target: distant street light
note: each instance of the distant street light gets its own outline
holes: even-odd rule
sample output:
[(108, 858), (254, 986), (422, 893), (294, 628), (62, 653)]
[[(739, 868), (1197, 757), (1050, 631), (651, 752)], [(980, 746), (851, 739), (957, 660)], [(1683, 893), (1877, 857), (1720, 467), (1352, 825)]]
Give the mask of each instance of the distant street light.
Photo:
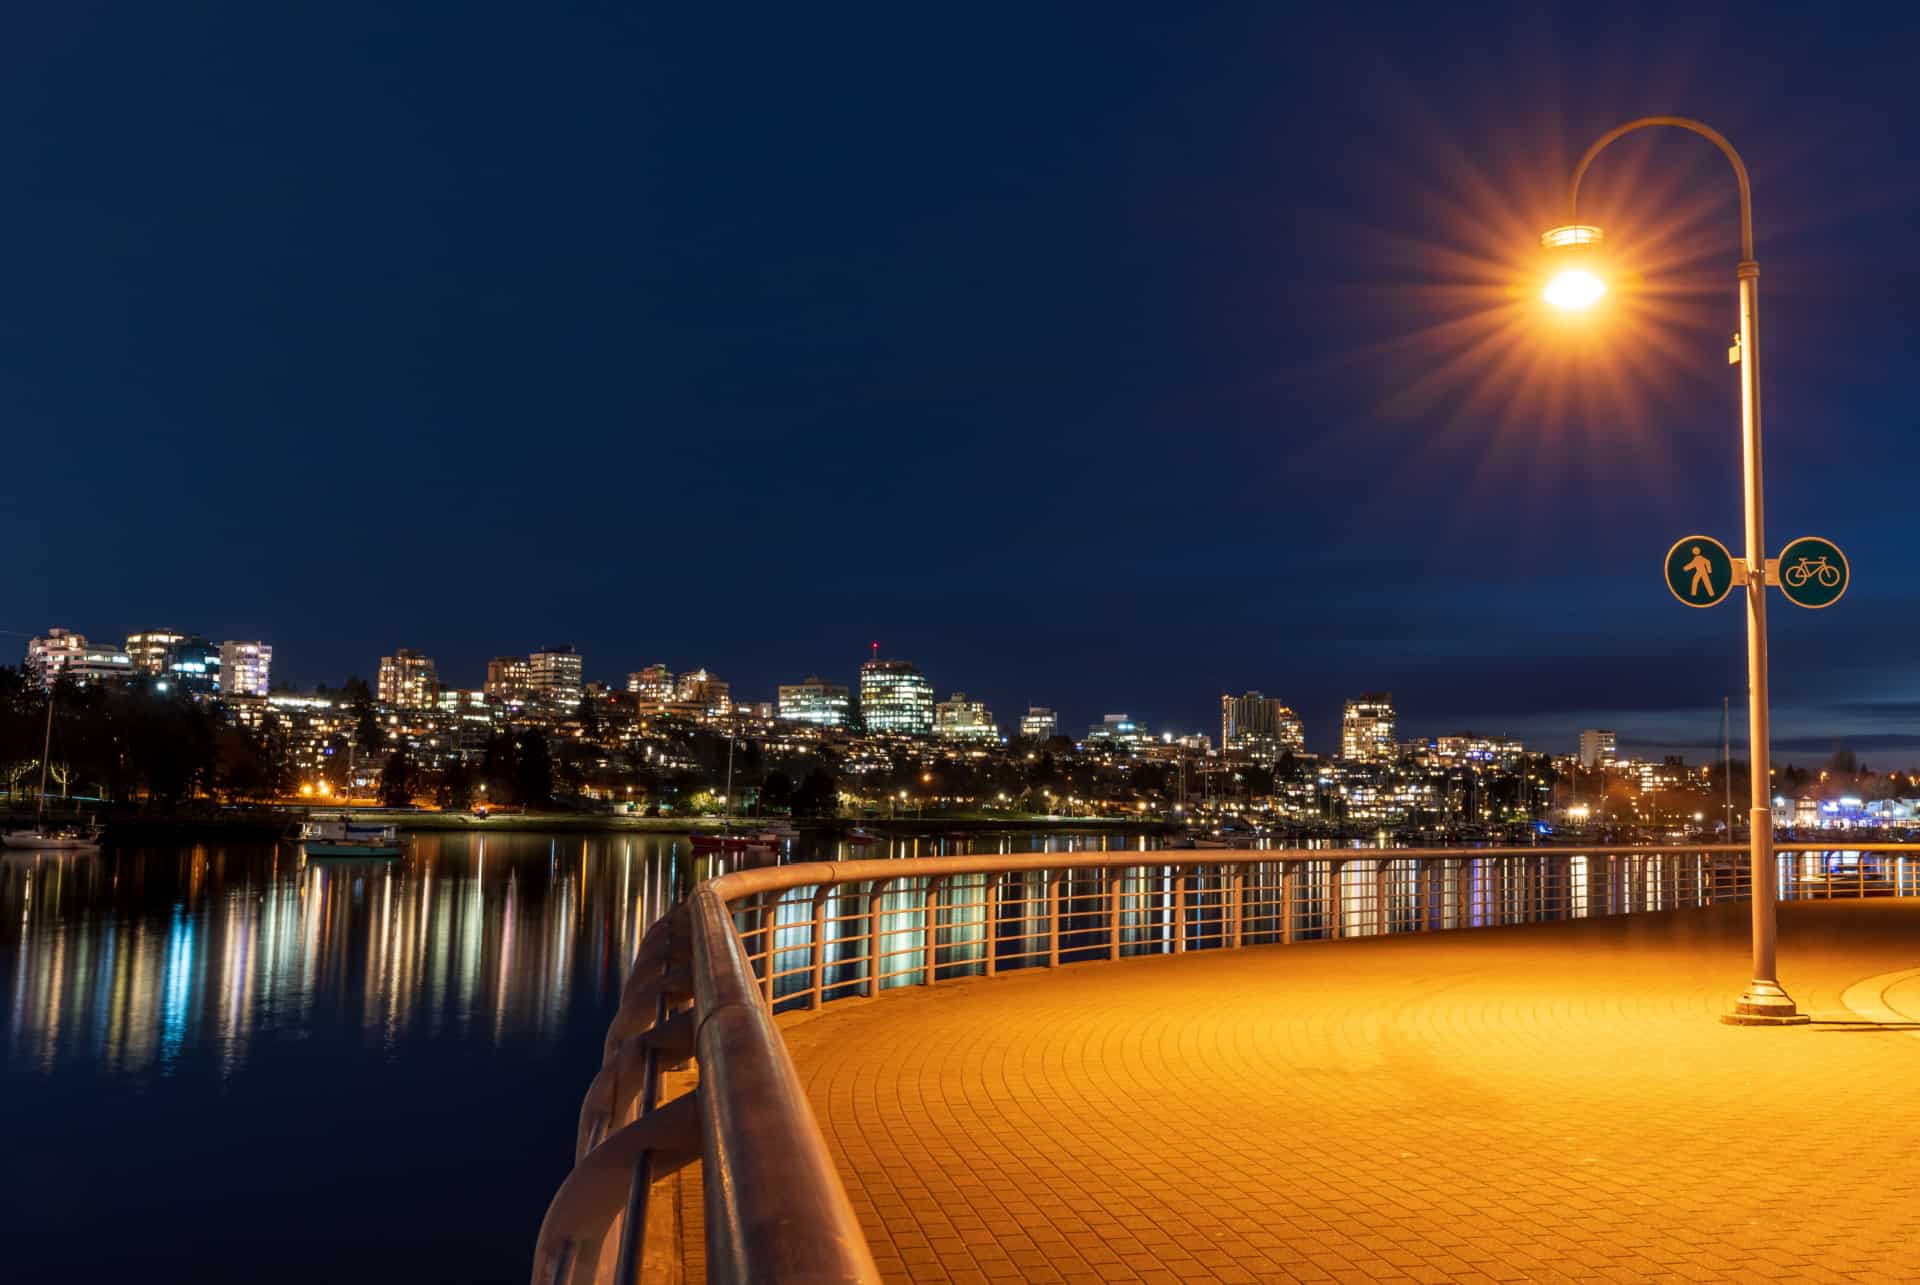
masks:
[(1723, 1020), (1737, 1024), (1782, 1024), (1808, 1021), (1778, 982), (1776, 963), (1776, 896), (1771, 808), (1768, 784), (1770, 750), (1760, 392), (1757, 334), (1757, 262), (1754, 256), (1749, 172), (1726, 137), (1697, 120), (1655, 115), (1628, 122), (1602, 135), (1577, 162), (1569, 182), (1568, 223), (1544, 233), (1541, 242), (1561, 263), (1543, 292), (1548, 302), (1563, 310), (1580, 311), (1594, 306), (1607, 291), (1596, 257), (1602, 229), (1578, 222), (1577, 201), (1582, 177), (1599, 153), (1622, 136), (1647, 127), (1668, 126), (1688, 130), (1714, 143), (1730, 161), (1738, 185), (1741, 257), (1736, 269), (1740, 328), (1730, 358), (1741, 367), (1741, 416), (1746, 556), (1743, 571), (1747, 606), (1750, 740), (1750, 852), (1752, 895), (1752, 981)]

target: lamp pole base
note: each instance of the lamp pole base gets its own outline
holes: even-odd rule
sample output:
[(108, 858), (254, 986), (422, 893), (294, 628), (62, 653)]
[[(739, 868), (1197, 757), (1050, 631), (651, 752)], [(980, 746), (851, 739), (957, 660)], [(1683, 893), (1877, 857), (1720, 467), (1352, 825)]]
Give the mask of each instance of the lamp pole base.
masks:
[(1732, 1011), (1722, 1014), (1720, 1020), (1723, 1024), (1749, 1026), (1786, 1026), (1806, 1024), (1812, 1019), (1799, 1012), (1794, 1002), (1777, 982), (1755, 980), (1735, 1002)]

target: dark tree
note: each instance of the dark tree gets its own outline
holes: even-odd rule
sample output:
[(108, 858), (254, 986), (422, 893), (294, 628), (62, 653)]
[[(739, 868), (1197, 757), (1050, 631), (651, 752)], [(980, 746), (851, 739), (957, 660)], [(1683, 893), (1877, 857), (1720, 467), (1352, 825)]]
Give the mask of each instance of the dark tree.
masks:
[(775, 769), (769, 773), (759, 790), (759, 800), (762, 807), (777, 810), (787, 810), (793, 806), (795, 791), (794, 783), (783, 770)]
[(473, 774), (464, 759), (456, 758), (441, 774), (435, 790), (436, 801), (445, 809), (465, 809), (471, 807), (474, 790)]
[(405, 807), (411, 805), (415, 783), (415, 778), (411, 762), (403, 749), (396, 748), (387, 759), (381, 774), (381, 798), (384, 805), (390, 807)]
[(792, 807), (795, 815), (812, 817), (832, 815), (837, 811), (838, 801), (837, 780), (833, 772), (825, 766), (816, 766), (809, 770), (794, 793)]
[(547, 807), (551, 802), (553, 794), (553, 768), (549, 746), (545, 735), (535, 730), (520, 733), (514, 743), (517, 760), (514, 785), (520, 803), (530, 809)]

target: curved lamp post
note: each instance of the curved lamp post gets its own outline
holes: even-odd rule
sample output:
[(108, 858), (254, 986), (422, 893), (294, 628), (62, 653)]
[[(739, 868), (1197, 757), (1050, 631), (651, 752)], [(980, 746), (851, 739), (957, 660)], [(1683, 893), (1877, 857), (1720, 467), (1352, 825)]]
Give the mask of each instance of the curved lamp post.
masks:
[(1731, 357), (1741, 369), (1741, 417), (1746, 556), (1743, 568), (1747, 610), (1750, 741), (1750, 824), (1752, 907), (1752, 981), (1723, 1020), (1741, 1025), (1806, 1022), (1776, 977), (1776, 901), (1771, 802), (1767, 635), (1757, 297), (1758, 264), (1754, 256), (1749, 174), (1740, 156), (1725, 137), (1697, 119), (1653, 115), (1612, 128), (1589, 147), (1574, 168), (1569, 186), (1569, 224), (1544, 233), (1541, 243), (1567, 261), (1546, 287), (1545, 298), (1557, 307), (1574, 311), (1590, 307), (1605, 294), (1606, 284), (1591, 261), (1603, 234), (1600, 228), (1578, 223), (1577, 200), (1582, 177), (1599, 153), (1622, 136), (1647, 127), (1666, 126), (1688, 130), (1714, 143), (1729, 160), (1738, 183), (1741, 257), (1736, 269), (1739, 297), (1739, 334)]

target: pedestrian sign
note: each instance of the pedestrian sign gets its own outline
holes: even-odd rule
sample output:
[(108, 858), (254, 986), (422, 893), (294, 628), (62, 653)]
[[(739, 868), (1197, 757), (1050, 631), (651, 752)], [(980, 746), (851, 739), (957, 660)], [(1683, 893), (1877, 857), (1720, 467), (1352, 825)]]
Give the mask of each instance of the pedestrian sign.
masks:
[(1676, 542), (1667, 555), (1665, 565), (1666, 583), (1675, 597), (1688, 606), (1702, 608), (1716, 605), (1725, 599), (1734, 585), (1733, 560), (1726, 546), (1711, 537), (1692, 534)]
[(1850, 568), (1844, 555), (1832, 542), (1816, 537), (1801, 537), (1789, 543), (1783, 550), (1778, 563), (1779, 586), (1786, 597), (1797, 605), (1815, 609), (1831, 606), (1846, 592), (1850, 582)]

